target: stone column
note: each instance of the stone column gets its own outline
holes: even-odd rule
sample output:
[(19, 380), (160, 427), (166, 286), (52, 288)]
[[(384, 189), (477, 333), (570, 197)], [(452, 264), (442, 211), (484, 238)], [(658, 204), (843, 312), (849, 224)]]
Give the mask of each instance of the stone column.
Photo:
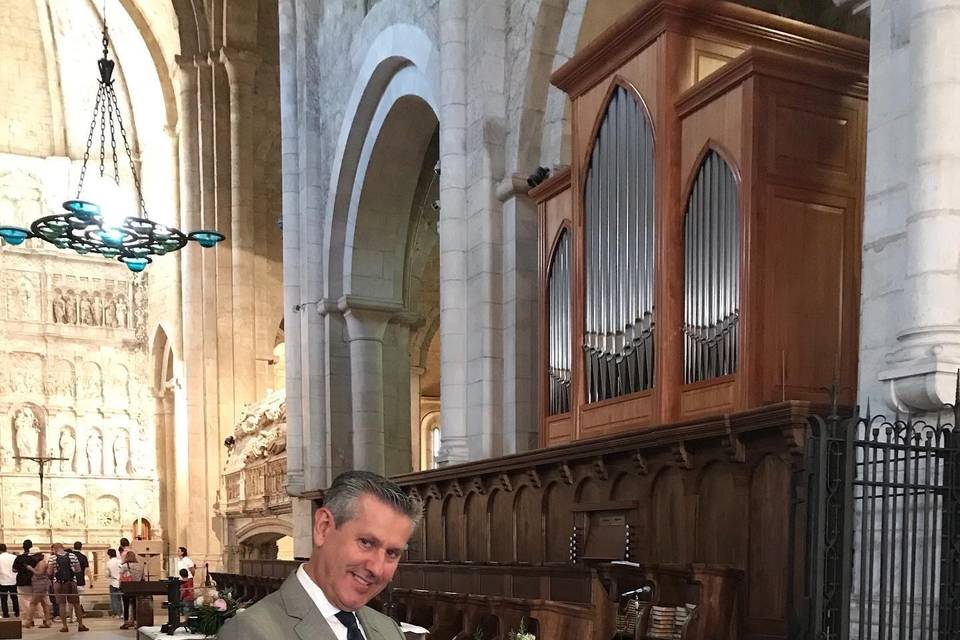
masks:
[(410, 365), (410, 424), (411, 446), (411, 470), (418, 471), (422, 469), (422, 445), (420, 427), (420, 412), (421, 378), (427, 369), (418, 365)]
[(383, 339), (389, 321), (402, 308), (388, 305), (356, 301), (345, 297), (338, 303), (346, 321), (350, 351), (350, 376), (351, 382), (353, 462), (354, 468), (383, 474), (385, 469), (384, 449), (383, 360)]
[[(189, 529), (189, 513), (207, 513), (209, 509), (206, 472), (203, 464), (188, 465), (189, 460), (205, 460), (206, 448), (204, 393), (203, 328), (195, 319), (203, 315), (203, 283), (201, 277), (200, 247), (193, 242), (180, 251), (182, 294), (183, 331), (182, 342), (185, 384), (185, 416), (190, 457), (175, 455), (170, 467), (175, 470), (176, 517), (172, 518), (175, 527), (172, 532), (177, 538), (201, 549), (207, 548), (207, 527)], [(198, 228), (200, 216), (200, 173), (198, 127), (198, 78), (197, 69), (192, 58), (178, 57), (174, 72), (177, 89), (179, 119), (178, 142), (180, 210), (181, 224), (188, 229)]]
[(960, 0), (910, 0), (910, 76), (913, 80), (913, 108), (910, 119), (913, 127), (914, 155), (910, 177), (909, 204), (905, 225), (906, 247), (903, 324), (897, 336), (898, 348), (887, 357), (892, 367), (879, 375), (889, 383), (892, 403), (902, 409), (929, 411), (953, 401), (960, 358), (960, 189), (956, 176), (960, 173), (960, 123), (955, 113), (960, 97), (960, 62), (944, 54), (943, 43), (952, 42), (960, 33)]
[(254, 83), (260, 60), (259, 56), (252, 52), (225, 48), (220, 49), (220, 59), (226, 69), (230, 88), (231, 232), (233, 297), (233, 367), (235, 412), (241, 406), (256, 400), (256, 355), (254, 265), (255, 257), (254, 238), (254, 164), (255, 160), (254, 135), (256, 128), (254, 116)]
[(441, 409), (445, 422), (444, 435), (438, 462), (443, 465), (468, 461), (467, 408), (467, 252), (466, 188), (467, 184), (466, 151), (467, 144), (466, 123), (466, 83), (467, 75), (466, 56), (467, 0), (441, 0), (439, 6), (440, 31), (441, 35), (440, 56), (443, 61), (441, 72), (440, 139), (441, 176), (440, 181), (441, 216), (439, 223), (440, 246), (441, 354)]

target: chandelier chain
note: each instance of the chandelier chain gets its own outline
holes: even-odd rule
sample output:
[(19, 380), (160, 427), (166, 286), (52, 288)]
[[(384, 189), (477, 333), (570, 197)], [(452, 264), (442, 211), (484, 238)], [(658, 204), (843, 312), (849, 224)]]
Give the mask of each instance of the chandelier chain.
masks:
[(111, 116), (109, 119), (110, 139), (112, 154), (112, 160), (114, 176), (114, 180), (118, 186), (120, 182), (119, 167), (114, 120)]
[(94, 111), (89, 130), (82, 163), (76, 197), (79, 200), (83, 186), (92, 143), (97, 121), (97, 111), (100, 105), (103, 92), (103, 88), (101, 84), (98, 91), (95, 102)]
[[(101, 110), (100, 129), (100, 139), (99, 162), (99, 172), (102, 179), (104, 174), (105, 156), (105, 148), (106, 144), (105, 140), (106, 128), (106, 110)], [(107, 99), (106, 101), (109, 105), (109, 92), (107, 92)]]
[(113, 100), (113, 105), (116, 113), (117, 121), (121, 134), (122, 139), (129, 162), (130, 170), (135, 186), (141, 212), (143, 213), (143, 217), (147, 217), (147, 214), (138, 172), (135, 169), (133, 157), (127, 136), (120, 109), (114, 93)]

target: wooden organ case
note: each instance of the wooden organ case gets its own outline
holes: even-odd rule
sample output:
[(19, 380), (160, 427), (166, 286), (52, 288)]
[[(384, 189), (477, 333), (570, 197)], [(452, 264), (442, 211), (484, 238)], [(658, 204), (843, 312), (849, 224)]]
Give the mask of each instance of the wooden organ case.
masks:
[(571, 99), (572, 154), (570, 168), (559, 170), (530, 193), (540, 206), (540, 285), (541, 443), (547, 446), (703, 417), (734, 413), (787, 399), (827, 403), (826, 388), (837, 387), (841, 404), (853, 404), (856, 389), (861, 228), (865, 163), (867, 43), (858, 39), (719, 1), (662, 0), (645, 2), (554, 73), (551, 81)]

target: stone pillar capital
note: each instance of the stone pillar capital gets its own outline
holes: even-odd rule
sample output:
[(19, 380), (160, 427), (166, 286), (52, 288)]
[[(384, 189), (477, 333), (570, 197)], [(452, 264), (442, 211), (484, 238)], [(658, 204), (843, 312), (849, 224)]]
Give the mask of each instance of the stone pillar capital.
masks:
[(416, 377), (422, 376), (426, 370), (424, 367), (417, 365), (410, 365), (410, 372), (411, 376)]
[(389, 302), (348, 295), (341, 298), (338, 303), (339, 310), (343, 313), (348, 328), (348, 340), (352, 342), (358, 340), (370, 340), (378, 342), (382, 342), (387, 326), (396, 316), (405, 311), (402, 304)]
[(222, 47), (219, 51), (219, 61), (225, 65), (231, 87), (239, 86), (252, 87), (256, 72), (259, 66), (261, 59), (257, 53), (246, 50), (236, 49), (228, 47)]
[(888, 400), (889, 404), (900, 411), (911, 412), (940, 410), (944, 404), (955, 402), (958, 372), (960, 368), (960, 325), (940, 325), (909, 329), (898, 336), (902, 346), (886, 358), (891, 367), (880, 372), (877, 378), (888, 384), (890, 394)]

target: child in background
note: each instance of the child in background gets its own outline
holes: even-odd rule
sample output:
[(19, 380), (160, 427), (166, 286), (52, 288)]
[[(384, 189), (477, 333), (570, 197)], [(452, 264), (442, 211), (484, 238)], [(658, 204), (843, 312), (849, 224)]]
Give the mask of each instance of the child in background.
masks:
[(194, 582), (193, 578), (189, 573), (187, 569), (180, 569), (179, 573), (180, 577), (180, 597), (183, 607), (183, 611), (186, 615), (192, 610), (194, 602)]

